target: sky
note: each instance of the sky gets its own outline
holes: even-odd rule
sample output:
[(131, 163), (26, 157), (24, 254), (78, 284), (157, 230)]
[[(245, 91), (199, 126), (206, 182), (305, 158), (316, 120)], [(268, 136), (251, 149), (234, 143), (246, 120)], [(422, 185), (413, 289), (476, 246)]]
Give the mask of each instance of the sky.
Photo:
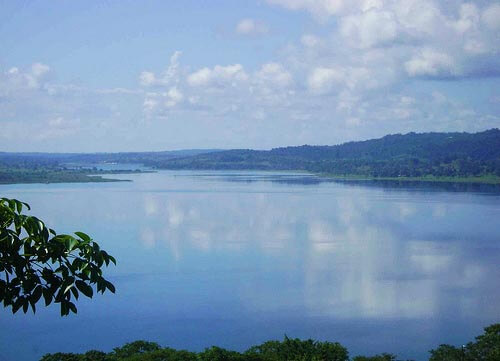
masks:
[(86, 0), (0, 1), (0, 151), (89, 152), (145, 151), (204, 148), (243, 148), (268, 149), (281, 146), (311, 144), (331, 145), (353, 140), (369, 139), (395, 133), (445, 131), (475, 132), (500, 127), (500, 1), (426, 0), (188, 0), (178, 1)]

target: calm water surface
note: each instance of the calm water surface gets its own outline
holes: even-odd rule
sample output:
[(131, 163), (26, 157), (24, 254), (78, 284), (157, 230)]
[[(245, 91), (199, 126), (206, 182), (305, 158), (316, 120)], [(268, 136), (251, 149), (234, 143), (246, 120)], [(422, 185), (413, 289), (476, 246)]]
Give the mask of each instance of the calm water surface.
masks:
[(348, 347), (351, 355), (391, 352), (405, 358), (426, 360), (430, 349), (442, 343), (463, 344), (481, 333), (483, 327), (500, 320), (500, 228), (500, 192), (488, 189), (450, 189), (443, 187), (394, 187), (324, 182), (298, 175), (251, 172), (160, 172), (113, 177), (133, 179), (126, 183), (27, 185), (0, 186), (1, 196), (18, 198), (31, 204), (34, 213), (60, 232), (86, 231), (118, 260), (118, 266), (107, 269), (106, 273), (117, 288), (117, 294), (98, 295), (92, 300), (79, 300), (79, 314), (60, 319), (57, 308), (40, 308), (36, 315), (12, 314), (0, 308), (0, 360), (37, 360), (47, 352), (79, 352), (95, 348), (107, 351), (128, 341), (146, 339), (177, 348), (198, 350), (214, 344), (239, 351), (269, 339), (281, 339), (285, 336), (337, 341)]

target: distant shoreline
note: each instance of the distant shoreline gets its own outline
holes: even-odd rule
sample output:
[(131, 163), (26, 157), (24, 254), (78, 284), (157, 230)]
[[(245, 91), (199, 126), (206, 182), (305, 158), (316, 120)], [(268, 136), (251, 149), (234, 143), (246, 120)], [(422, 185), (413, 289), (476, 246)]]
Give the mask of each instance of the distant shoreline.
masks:
[(500, 185), (500, 177), (494, 176), (465, 177), (445, 177), (433, 176), (411, 177), (379, 177), (356, 175), (346, 175), (326, 174), (316, 173), (316, 175), (322, 178), (326, 178), (335, 180), (356, 181), (389, 181), (412, 182), (428, 182), (451, 183), (460, 183), (481, 184)]
[[(276, 173), (290, 172), (307, 174), (316, 176), (323, 179), (343, 181), (360, 181), (375, 182), (379, 181), (402, 182), (460, 183), (463, 184), (479, 184), (500, 185), (500, 177), (494, 176), (464, 177), (443, 177), (433, 176), (411, 177), (377, 177), (362, 175), (343, 175), (323, 173), (317, 173), (300, 170), (261, 170), (265, 172)], [(67, 172), (63, 171), (57, 172), (51, 172), (50, 179), (42, 176), (36, 173), (29, 174), (28, 179), (13, 179), (9, 181), (0, 180), (0, 185), (25, 184), (50, 184), (73, 183), (100, 183), (123, 182), (132, 182), (132, 180), (126, 179), (121, 179), (105, 178), (106, 175), (123, 174), (131, 174), (154, 173), (154, 170), (139, 171), (135, 170), (115, 170), (113, 171), (101, 171), (102, 173), (98, 175), (78, 172)], [(221, 171), (221, 169), (205, 169), (205, 171)], [(247, 169), (233, 169), (233, 171), (250, 171)], [(192, 169), (199, 171), (201, 169)], [(255, 169), (251, 171), (260, 171)]]
[(11, 171), (8, 169), (0, 169), (0, 176), (3, 172), (4, 177), (0, 177), (0, 185), (27, 184), (50, 184), (73, 183), (100, 183), (123, 182), (130, 182), (133, 180), (123, 179), (104, 178), (108, 175), (122, 174), (124, 175), (133, 174), (151, 173), (155, 171), (147, 170), (113, 170), (109, 171), (83, 170), (58, 170), (44, 169), (36, 171)]

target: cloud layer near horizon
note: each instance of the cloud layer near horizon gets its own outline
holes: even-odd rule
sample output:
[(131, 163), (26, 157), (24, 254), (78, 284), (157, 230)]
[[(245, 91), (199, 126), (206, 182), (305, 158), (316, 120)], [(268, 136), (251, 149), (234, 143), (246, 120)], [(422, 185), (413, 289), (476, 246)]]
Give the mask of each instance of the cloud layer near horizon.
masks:
[[(500, 3), (488, 1), (471, 3), (455, 0), (441, 2), (430, 0), (267, 0), (269, 10), (310, 14), (316, 32), (307, 32), (280, 45), (273, 57), (264, 63), (248, 65), (244, 57), (238, 62), (226, 62), (221, 58), (218, 64), (193, 67), (180, 49), (175, 50), (162, 70), (145, 69), (137, 75), (137, 86), (126, 88), (93, 88), (58, 82), (50, 65), (35, 62), (31, 66), (3, 69), (0, 75), (0, 120), (3, 130), (0, 134), (6, 150), (134, 150), (212, 147), (244, 147), (267, 148), (275, 146), (303, 144), (331, 144), (349, 140), (374, 137), (389, 133), (413, 131), (474, 131), (500, 126), (499, 97), (497, 90), (500, 72)], [(247, 16), (237, 21), (234, 32), (243, 42), (248, 34), (262, 42), (272, 37), (274, 26)], [(32, 135), (30, 144), (16, 143), (28, 130)], [(55, 142), (62, 139), (74, 139), (74, 143), (62, 141), (61, 146), (48, 146), (46, 141)], [(90, 139), (92, 144), (83, 144), (83, 139)]]

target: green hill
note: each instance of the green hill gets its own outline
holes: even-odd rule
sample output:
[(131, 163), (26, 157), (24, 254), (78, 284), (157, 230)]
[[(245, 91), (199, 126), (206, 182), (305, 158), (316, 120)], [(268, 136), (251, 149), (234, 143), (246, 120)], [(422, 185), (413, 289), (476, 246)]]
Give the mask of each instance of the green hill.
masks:
[(314, 146), (306, 145), (294, 147), (277, 148), (267, 151), (241, 149), (216, 152), (166, 160), (150, 161), (149, 165), (162, 169), (206, 169), (219, 170), (223, 169), (234, 170), (243, 169), (266, 170), (301, 170), (341, 176), (390, 177), (500, 177), (500, 130), (492, 129), (483, 132), (475, 133), (415, 133), (388, 135), (378, 139), (346, 143), (332, 146)]

